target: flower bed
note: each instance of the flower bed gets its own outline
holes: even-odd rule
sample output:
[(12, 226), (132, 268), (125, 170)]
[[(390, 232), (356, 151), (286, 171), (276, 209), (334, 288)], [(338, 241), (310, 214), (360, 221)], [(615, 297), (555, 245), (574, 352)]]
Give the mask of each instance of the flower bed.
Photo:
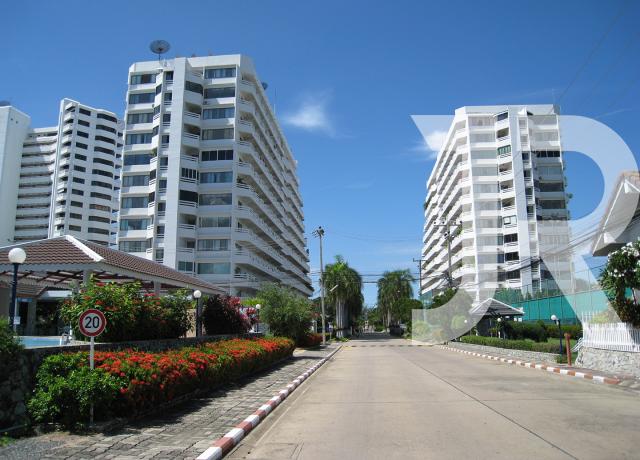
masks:
[(87, 352), (54, 355), (45, 359), (38, 372), (35, 394), (29, 403), (29, 409), (34, 421), (61, 423), (69, 428), (88, 422), (90, 403), (94, 403), (95, 420), (104, 420), (114, 416), (130, 417), (197, 390), (205, 390), (263, 369), (292, 354), (295, 344), (287, 338), (252, 339), (239, 339), (205, 343), (198, 346), (157, 353), (151, 353), (132, 350), (95, 353), (95, 371), (90, 371)]
[(559, 344), (545, 342), (539, 343), (527, 340), (510, 340), (493, 337), (476, 336), (472, 335), (469, 335), (460, 337), (460, 341), (466, 343), (502, 348), (549, 353), (559, 353)]

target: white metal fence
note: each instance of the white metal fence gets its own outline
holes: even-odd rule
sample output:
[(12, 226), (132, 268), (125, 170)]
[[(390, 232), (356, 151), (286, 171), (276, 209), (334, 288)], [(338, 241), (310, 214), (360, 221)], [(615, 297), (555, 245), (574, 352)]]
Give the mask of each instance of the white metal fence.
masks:
[(617, 351), (636, 352), (640, 352), (640, 329), (633, 328), (630, 324), (624, 323), (593, 323), (583, 322), (583, 331), (582, 346), (587, 347)]

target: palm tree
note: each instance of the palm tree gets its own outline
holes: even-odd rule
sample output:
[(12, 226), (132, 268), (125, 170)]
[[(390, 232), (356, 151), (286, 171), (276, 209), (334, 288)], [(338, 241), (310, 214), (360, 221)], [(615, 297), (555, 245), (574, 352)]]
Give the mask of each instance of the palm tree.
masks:
[(350, 333), (349, 325), (352, 315), (357, 315), (362, 309), (363, 298), (362, 295), (362, 279), (358, 272), (349, 266), (342, 256), (337, 255), (335, 263), (326, 265), (324, 273), (324, 286), (327, 293), (328, 301), (334, 304), (336, 309), (336, 335), (341, 338)]
[(377, 283), (378, 289), (378, 305), (381, 310), (387, 328), (392, 322), (396, 311), (400, 304), (399, 300), (413, 298), (413, 291), (412, 286), (413, 278), (409, 269), (404, 270), (386, 271)]

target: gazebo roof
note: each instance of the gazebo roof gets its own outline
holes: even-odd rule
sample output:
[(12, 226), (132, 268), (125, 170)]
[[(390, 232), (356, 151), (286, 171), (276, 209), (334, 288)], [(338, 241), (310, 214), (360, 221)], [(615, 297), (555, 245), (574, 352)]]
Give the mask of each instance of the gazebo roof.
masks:
[(523, 316), (524, 312), (505, 303), (492, 298), (488, 298), (474, 306), (469, 313), (472, 315), (477, 315), (497, 317), (510, 316)]
[(10, 282), (14, 268), (8, 258), (9, 251), (16, 247), (22, 248), (27, 254), (25, 262), (19, 266), (19, 284), (21, 293), (38, 295), (47, 288), (69, 288), (72, 283), (83, 280), (83, 273), (88, 270), (98, 279), (105, 281), (123, 281), (138, 280), (145, 284), (160, 283), (162, 287), (196, 289), (208, 294), (220, 294), (224, 292), (215, 285), (173, 269), (162, 264), (91, 242), (68, 235), (59, 237), (17, 244), (0, 248), (0, 279)]

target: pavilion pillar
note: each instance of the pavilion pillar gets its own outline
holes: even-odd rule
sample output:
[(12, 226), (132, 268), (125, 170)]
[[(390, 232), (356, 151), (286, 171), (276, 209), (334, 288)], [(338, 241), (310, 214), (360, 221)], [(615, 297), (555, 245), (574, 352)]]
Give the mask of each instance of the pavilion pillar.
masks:
[(92, 273), (92, 270), (88, 269), (84, 269), (86, 270), (83, 270), (83, 277), (82, 284), (86, 286), (90, 281)]
[(27, 317), (26, 322), (25, 335), (35, 335), (36, 318), (37, 298), (31, 298), (28, 304)]
[(160, 296), (161, 284), (160, 282), (154, 281), (153, 284), (153, 291), (154, 295), (158, 297)]

